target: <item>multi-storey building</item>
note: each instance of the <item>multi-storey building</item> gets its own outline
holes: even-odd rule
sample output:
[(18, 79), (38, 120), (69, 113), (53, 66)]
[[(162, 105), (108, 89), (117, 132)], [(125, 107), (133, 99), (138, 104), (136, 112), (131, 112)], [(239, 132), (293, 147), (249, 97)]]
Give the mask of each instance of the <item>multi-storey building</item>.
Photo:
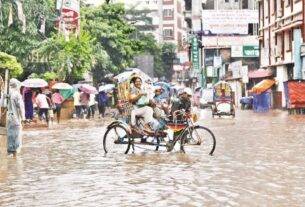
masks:
[(237, 105), (241, 96), (245, 95), (245, 85), (242, 80), (243, 69), (254, 70), (259, 68), (259, 57), (258, 24), (258, 5), (256, 0), (207, 0), (203, 3), (202, 18), (202, 29), (200, 35), (202, 36), (203, 58), (203, 63), (204, 73), (208, 83), (214, 83), (220, 78), (226, 78), (227, 80), (231, 80), (233, 89), (235, 93), (235, 100)]
[(276, 104), (286, 108), (286, 102), (284, 90), (284, 82), (288, 80), (297, 79), (305, 79), (305, 70), (301, 67), (305, 68), (305, 60), (302, 65), (301, 52), (301, 45), (305, 38), (304, 18), (305, 14), (304, 6), (304, 0), (259, 0), (259, 25), (260, 23), (259, 32), (260, 54), (260, 59), (261, 67), (268, 69), (272, 71), (277, 81), (275, 102), (280, 102)]
[(177, 47), (178, 51), (182, 51), (183, 49), (183, 39), (186, 35), (186, 25), (184, 19), (184, 1), (182, 0), (162, 0), (162, 20), (163, 34), (163, 38), (164, 42), (170, 42), (176, 44), (178, 48)]
[(150, 22), (146, 21), (138, 21), (135, 25), (139, 28), (141, 32), (150, 33), (154, 35), (156, 40), (161, 43), (166, 42), (170, 42), (176, 44), (179, 52), (182, 48), (183, 38), (186, 34), (185, 28), (184, 13), (184, 0), (113, 0), (112, 3), (123, 3), (127, 11), (130, 10), (138, 11), (140, 14), (141, 10), (148, 18), (152, 18)]

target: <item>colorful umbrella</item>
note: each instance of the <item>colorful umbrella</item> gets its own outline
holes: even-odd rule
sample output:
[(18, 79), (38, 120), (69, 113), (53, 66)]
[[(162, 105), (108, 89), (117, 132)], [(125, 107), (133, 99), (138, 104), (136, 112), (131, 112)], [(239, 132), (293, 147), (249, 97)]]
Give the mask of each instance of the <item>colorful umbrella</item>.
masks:
[(22, 86), (30, 88), (40, 88), (48, 86), (48, 84), (45, 80), (37, 78), (29, 78), (31, 79), (26, 79), (26, 80), (22, 82)]
[(107, 92), (108, 91), (114, 90), (112, 89), (115, 88), (115, 85), (113, 84), (105, 84), (107, 85), (103, 85), (99, 87), (99, 92), (103, 91)]
[(86, 84), (82, 84), (79, 88), (81, 91), (89, 94), (96, 94), (97, 92), (96, 88), (90, 85)]
[(73, 87), (67, 83), (55, 83), (52, 87), (52, 89), (65, 90), (69, 90), (73, 89)]

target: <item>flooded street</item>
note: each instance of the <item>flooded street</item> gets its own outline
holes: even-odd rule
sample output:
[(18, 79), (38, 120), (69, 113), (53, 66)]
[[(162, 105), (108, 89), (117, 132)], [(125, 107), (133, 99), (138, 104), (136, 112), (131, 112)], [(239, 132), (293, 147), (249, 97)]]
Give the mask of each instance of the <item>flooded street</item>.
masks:
[(202, 112), (204, 119), (200, 122), (214, 131), (217, 141), (217, 147), (213, 157), (201, 153), (197, 149), (187, 148), (187, 154), (149, 151), (137, 149), (135, 153), (126, 155), (121, 154), (105, 156), (102, 147), (102, 137), (106, 127), (101, 123), (86, 123), (63, 127), (55, 127), (49, 130), (42, 129), (25, 131), (22, 153), (15, 159), (11, 157), (2, 157), (0, 163), (0, 206), (152, 206), (302, 206), (305, 202), (305, 116), (288, 116), (287, 112), (277, 111), (266, 114), (255, 114), (251, 111), (238, 111), (235, 119), (212, 119), (209, 112)]

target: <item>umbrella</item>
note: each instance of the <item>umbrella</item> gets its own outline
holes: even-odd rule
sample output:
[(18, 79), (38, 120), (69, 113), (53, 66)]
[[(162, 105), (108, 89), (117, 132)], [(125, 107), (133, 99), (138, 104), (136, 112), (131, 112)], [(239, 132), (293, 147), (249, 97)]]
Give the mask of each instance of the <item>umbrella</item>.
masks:
[(152, 82), (152, 79), (145, 73), (139, 69), (135, 68), (129, 68), (128, 71), (126, 71), (114, 77), (116, 79), (117, 79), (119, 83), (123, 82), (130, 79), (132, 76), (136, 76), (140, 77), (143, 81), (144, 82), (150, 82), (148, 81)]
[(115, 89), (115, 85), (113, 84), (105, 84), (107, 85), (103, 85), (99, 87), (99, 92), (103, 91), (107, 92), (105, 91), (109, 91), (113, 90), (114, 87)]
[(88, 84), (82, 84), (79, 88), (81, 91), (89, 94), (96, 94), (97, 92), (96, 88)]
[(52, 87), (52, 89), (65, 90), (69, 90), (73, 89), (73, 87), (67, 83), (55, 83)]
[(30, 79), (26, 79), (26, 80), (22, 82), (22, 86), (32, 88), (40, 88), (48, 86), (48, 84), (45, 80), (37, 78), (32, 78)]

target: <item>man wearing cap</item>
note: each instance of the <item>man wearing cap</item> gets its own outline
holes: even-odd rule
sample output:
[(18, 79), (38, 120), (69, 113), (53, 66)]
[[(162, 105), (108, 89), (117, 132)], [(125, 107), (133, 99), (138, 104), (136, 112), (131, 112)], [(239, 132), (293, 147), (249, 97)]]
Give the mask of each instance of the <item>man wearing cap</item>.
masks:
[[(178, 110), (184, 110), (186, 112), (190, 112), (191, 110), (191, 98), (193, 94), (191, 88), (186, 88), (182, 90), (181, 90), (179, 94), (179, 99), (178, 101), (173, 103), (171, 111), (172, 116), (174, 112)], [(179, 120), (183, 117), (177, 117), (178, 121)]]
[[(15, 80), (14, 78), (10, 80), (9, 85), (10, 88), (9, 95), (8, 95), (3, 96), (6, 97), (8, 102), (7, 103), (7, 150), (8, 154), (13, 154), (14, 158), (16, 156), (18, 152), (20, 152), (22, 144), (22, 122), (25, 121), (25, 114), (24, 103), (22, 97), (20, 93), (20, 83), (16, 78)], [(3, 104), (5, 99), (5, 98), (1, 100)]]

